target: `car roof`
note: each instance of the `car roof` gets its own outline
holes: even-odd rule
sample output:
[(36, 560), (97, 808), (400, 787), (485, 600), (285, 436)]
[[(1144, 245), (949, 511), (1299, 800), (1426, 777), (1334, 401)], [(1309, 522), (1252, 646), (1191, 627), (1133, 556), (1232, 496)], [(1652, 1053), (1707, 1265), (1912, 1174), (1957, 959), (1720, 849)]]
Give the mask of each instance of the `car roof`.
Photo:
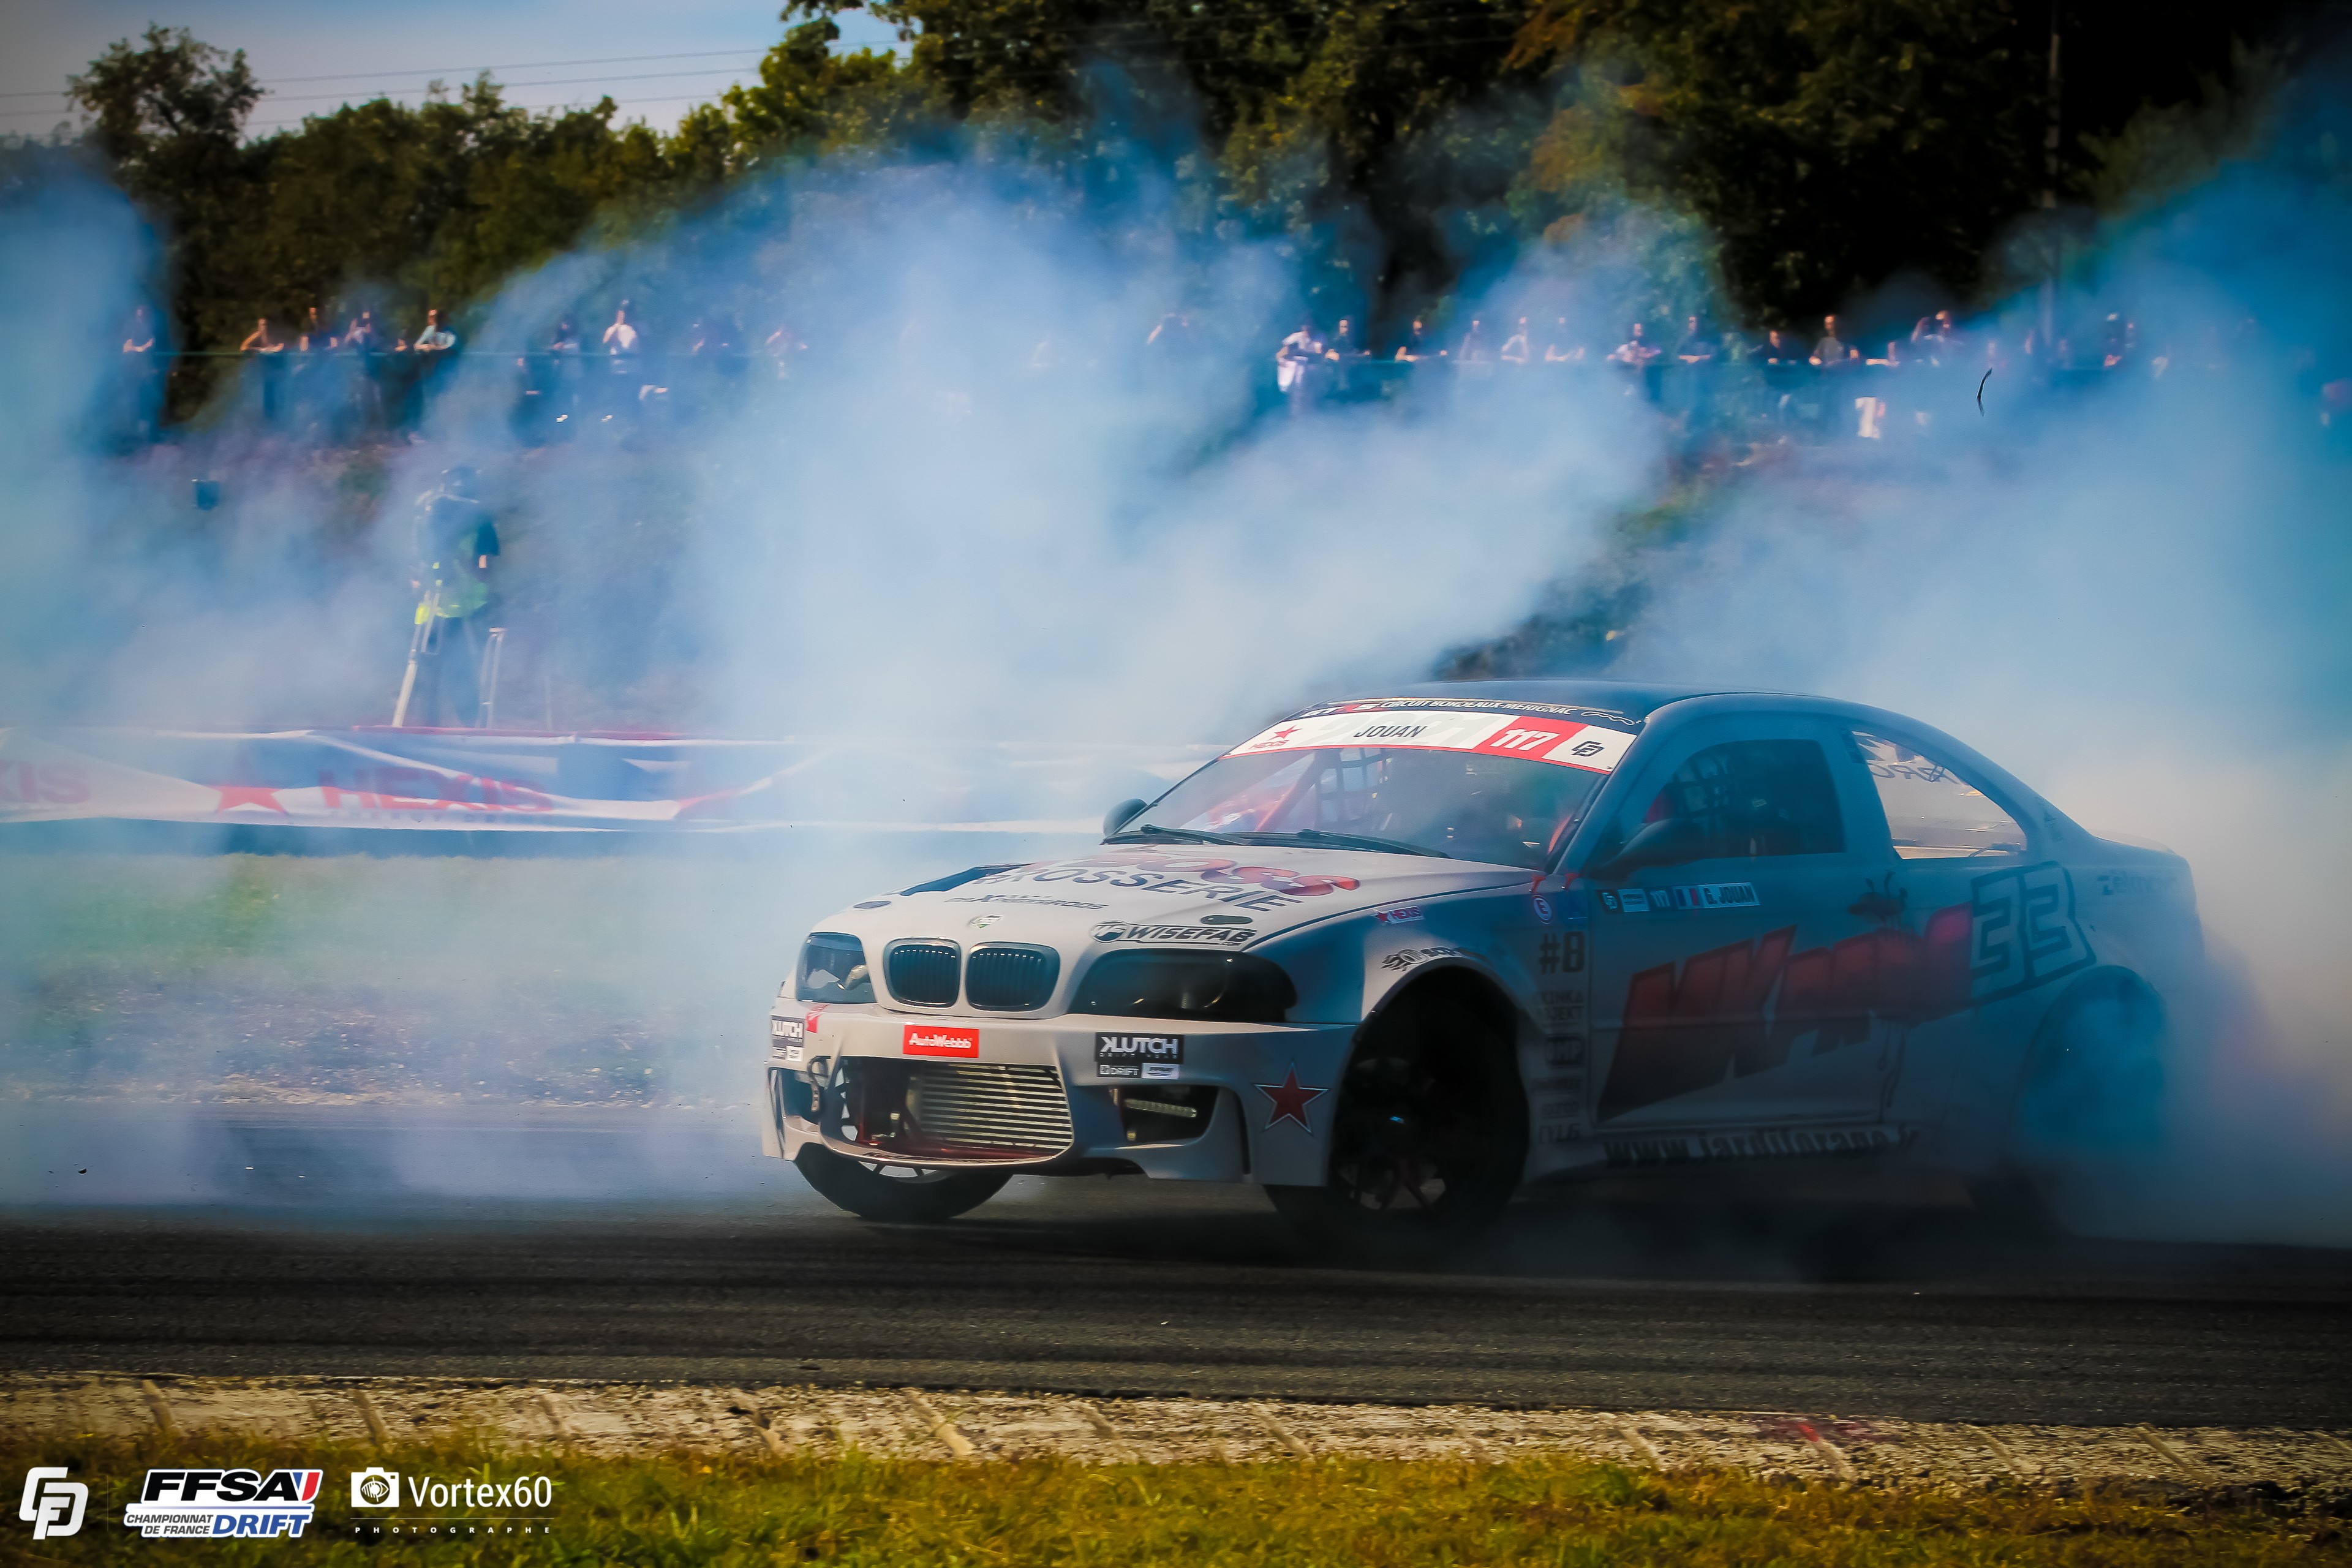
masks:
[(1759, 689), (1640, 683), (1583, 678), (1532, 679), (1422, 682), (1386, 688), (1345, 701), (1444, 700), (1511, 706), (1541, 705), (1577, 709), (1614, 716), (1637, 727), (1654, 711), (1672, 703), (1696, 697), (1754, 692)]

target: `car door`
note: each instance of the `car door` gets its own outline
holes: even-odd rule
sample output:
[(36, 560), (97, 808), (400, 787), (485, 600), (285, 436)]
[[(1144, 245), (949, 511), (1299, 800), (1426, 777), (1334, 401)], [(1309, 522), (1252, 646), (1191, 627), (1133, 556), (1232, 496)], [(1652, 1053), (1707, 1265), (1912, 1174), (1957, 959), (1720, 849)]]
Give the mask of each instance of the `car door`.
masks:
[(1762, 712), (1699, 720), (1667, 738), (1616, 805), (1582, 874), (1591, 888), (1597, 1080), (1595, 1120), (1601, 1131), (1845, 1122), (1878, 1115), (1885, 1061), (1872, 1047), (1867, 1026), (1843, 1015), (1836, 966), (1870, 956), (1853, 943), (1877, 928), (1868, 878), (1884, 858), (1875, 802), (1845, 730), (1823, 716)]
[(1882, 863), (1874, 896), (1889, 979), (1876, 987), (1874, 1011), (1910, 1056), (1910, 1079), (1895, 1097), (1896, 1117), (1921, 1121), (1940, 1114), (1960, 1068), (1985, 1060), (2004, 1034), (2016, 1055), (2042, 1013), (2041, 987), (2091, 965), (2094, 955), (2076, 907), (2080, 890), (2063, 864), (2039, 855), (2022, 818), (1968, 770), (1925, 741), (1898, 729), (1856, 729), (1850, 735), (1883, 816)]

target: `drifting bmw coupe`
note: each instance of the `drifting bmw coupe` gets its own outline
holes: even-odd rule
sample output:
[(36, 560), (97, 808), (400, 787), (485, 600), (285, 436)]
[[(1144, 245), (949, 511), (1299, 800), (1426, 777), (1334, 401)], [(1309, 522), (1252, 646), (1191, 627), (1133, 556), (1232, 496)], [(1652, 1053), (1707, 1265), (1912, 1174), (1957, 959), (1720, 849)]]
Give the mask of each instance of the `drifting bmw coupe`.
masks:
[(810, 935), (772, 1011), (762, 1142), (836, 1205), (876, 1220), (943, 1220), (985, 1200), (1013, 1173), (1139, 1173), (1156, 1179), (1255, 1184), (1310, 1238), (1360, 1259), (1421, 1260), (1469, 1238), (1528, 1183), (1803, 1160), (2046, 1191), (2084, 1151), (2144, 1135), (2162, 1108), (2168, 993), (2198, 967), (2202, 943), (2187, 864), (2166, 850), (2099, 838), (1969, 747), (1898, 714), (1819, 698), (1570, 679), (1430, 684), (1306, 710), (1237, 745), (1154, 800), (1113, 807), (1099, 847), (1063, 860), (977, 867), (841, 910)]

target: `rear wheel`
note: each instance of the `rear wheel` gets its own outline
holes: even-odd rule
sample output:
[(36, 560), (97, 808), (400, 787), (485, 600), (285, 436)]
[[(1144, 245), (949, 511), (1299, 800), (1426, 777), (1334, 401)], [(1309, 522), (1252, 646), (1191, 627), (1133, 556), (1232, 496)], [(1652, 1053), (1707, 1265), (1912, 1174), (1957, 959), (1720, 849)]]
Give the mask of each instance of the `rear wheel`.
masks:
[(2167, 1025), (2161, 1003), (2136, 976), (2119, 971), (2092, 975), (2074, 986), (2052, 1010), (2036, 1037), (2012, 1116), (2009, 1152), (2015, 1173), (2062, 1225), (2097, 1205), (2103, 1186), (2133, 1162), (2158, 1150), (2164, 1131)]
[(1527, 1150), (1527, 1107), (1512, 1058), (1508, 1022), (1459, 990), (1427, 990), (1402, 998), (1368, 1030), (1339, 1086), (1326, 1186), (1267, 1188), (1275, 1206), (1313, 1246), (1349, 1261), (1375, 1267), (1412, 1267), (1434, 1262), (1475, 1239), (1507, 1205), (1523, 1174)]
[(966, 1169), (905, 1166), (855, 1160), (812, 1142), (802, 1149), (794, 1163), (812, 1187), (839, 1207), (869, 1220), (895, 1223), (935, 1223), (953, 1218), (988, 1200), (1010, 1180), (1010, 1173)]

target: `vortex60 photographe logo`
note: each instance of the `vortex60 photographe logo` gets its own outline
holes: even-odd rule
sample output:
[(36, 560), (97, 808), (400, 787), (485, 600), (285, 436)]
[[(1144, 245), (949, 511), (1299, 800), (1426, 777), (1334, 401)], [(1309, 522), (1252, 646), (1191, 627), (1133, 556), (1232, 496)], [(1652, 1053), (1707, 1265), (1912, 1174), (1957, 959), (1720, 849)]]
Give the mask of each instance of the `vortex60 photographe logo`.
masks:
[(441, 1480), (429, 1474), (404, 1475), (378, 1465), (349, 1474), (353, 1510), (392, 1510), (352, 1519), (349, 1529), (362, 1538), (512, 1535), (544, 1537), (553, 1532), (551, 1510), (557, 1482), (545, 1475), (519, 1476), (504, 1481), (483, 1476)]
[(36, 1467), (27, 1470), (19, 1511), (20, 1520), (33, 1525), (33, 1540), (75, 1535), (80, 1531), (85, 1518), (89, 1495), (88, 1485), (65, 1479), (69, 1472), (67, 1467)]

